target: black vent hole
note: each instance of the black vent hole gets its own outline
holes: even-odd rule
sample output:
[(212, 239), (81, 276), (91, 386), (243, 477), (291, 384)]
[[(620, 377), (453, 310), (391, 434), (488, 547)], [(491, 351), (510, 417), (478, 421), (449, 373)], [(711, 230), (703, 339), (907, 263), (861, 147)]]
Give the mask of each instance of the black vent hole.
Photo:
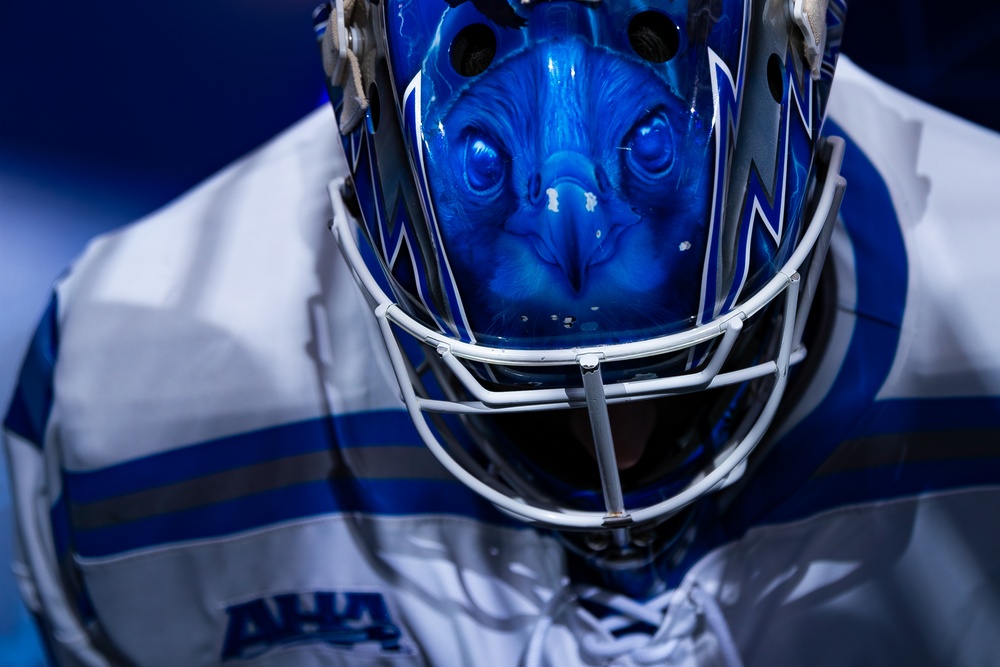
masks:
[(679, 31), (677, 26), (667, 15), (651, 10), (642, 12), (633, 17), (628, 26), (628, 36), (630, 44), (638, 56), (651, 63), (663, 63), (669, 61), (677, 54), (680, 43)]
[(772, 53), (768, 59), (767, 68), (767, 80), (769, 89), (772, 97), (776, 102), (780, 104), (784, 96), (784, 66), (777, 54)]
[(492, 62), (496, 54), (497, 46), (496, 36), (490, 28), (483, 24), (472, 24), (462, 29), (456, 36), (451, 46), (450, 53), (451, 64), (455, 71), (465, 77), (474, 77), (486, 70)]

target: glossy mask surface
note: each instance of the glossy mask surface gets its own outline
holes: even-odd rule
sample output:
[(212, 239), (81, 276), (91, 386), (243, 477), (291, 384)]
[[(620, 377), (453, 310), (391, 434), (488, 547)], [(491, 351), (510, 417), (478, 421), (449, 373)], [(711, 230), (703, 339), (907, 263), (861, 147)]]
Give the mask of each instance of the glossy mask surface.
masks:
[[(776, 46), (774, 82), (762, 77), (770, 133), (753, 142), (766, 146), (763, 171), (738, 142), (749, 37), (749, 2), (733, 0), (502, 3), (401, 0), (383, 5), (388, 61), (406, 152), (394, 160), (381, 150), (380, 210), (363, 213), (372, 237), (381, 242), (384, 269), (415, 315), (462, 339), (497, 347), (549, 348), (620, 343), (653, 338), (703, 323), (731, 308), (748, 288), (761, 283), (786, 256), (790, 229), (781, 229), (782, 219), (798, 220), (812, 159), (812, 82), (784, 66), (793, 63), (786, 30)], [(404, 203), (393, 190), (392, 169), (412, 167), (417, 188)], [(781, 136), (781, 121), (792, 116), (799, 126)], [(743, 201), (752, 193), (768, 205)]]
[[(803, 27), (785, 0), (668, 0), (626, 3), (399, 0), (374, 4), (376, 50), (360, 48), (365, 96), (366, 123), (342, 126), (353, 179), (331, 184), (335, 236), (370, 301), (407, 407), (425, 443), (454, 476), (512, 515), (559, 529), (605, 529), (656, 521), (739, 479), (745, 462), (775, 416), (792, 365), (803, 357), (799, 338), (844, 183), (838, 173), (843, 144), (819, 136), (845, 8), (840, 0), (822, 4), (829, 30), (821, 62), (805, 47)], [(641, 434), (616, 431), (608, 413), (620, 402), (663, 399), (646, 408), (656, 417)], [(580, 429), (558, 412), (582, 408)], [(617, 437), (641, 439), (616, 447)]]

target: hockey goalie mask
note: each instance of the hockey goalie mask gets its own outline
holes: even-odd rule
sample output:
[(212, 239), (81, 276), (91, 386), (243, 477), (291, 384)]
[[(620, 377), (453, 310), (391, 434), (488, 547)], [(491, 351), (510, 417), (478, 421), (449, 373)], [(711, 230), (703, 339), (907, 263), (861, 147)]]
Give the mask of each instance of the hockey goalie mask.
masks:
[[(844, 11), (843, 0), (576, 0), (339, 0), (317, 9), (316, 23), (352, 178), (331, 185), (334, 235), (374, 309), (406, 404), (426, 444), (455, 476), (504, 510), (526, 520), (562, 529), (619, 529), (660, 519), (736, 479), (774, 415), (790, 366), (805, 353), (798, 343), (842, 189), (839, 144), (820, 137)], [(645, 400), (661, 401), (671, 430), (647, 444), (642, 474), (620, 472), (608, 405)], [(561, 450), (523, 433), (544, 411), (585, 410), (593, 447)]]

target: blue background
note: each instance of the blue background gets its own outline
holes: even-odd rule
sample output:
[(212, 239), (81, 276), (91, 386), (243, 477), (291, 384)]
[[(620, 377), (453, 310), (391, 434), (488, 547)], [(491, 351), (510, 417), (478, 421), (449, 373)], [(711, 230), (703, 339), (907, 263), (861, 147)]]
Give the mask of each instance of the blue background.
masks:
[[(73, 3), (63, 0), (35, 3), (0, 0), (0, 407), (7, 404), (24, 348), (48, 299), (51, 284), (92, 236), (119, 226), (156, 209), (208, 175), (277, 133), (321, 102), (323, 85), (309, 17), (316, 0), (182, 0), (156, 4), (106, 0), (94, 3)], [(995, 129), (1000, 128), (999, 100), (1000, 6), (990, 0), (969, 0), (957, 11), (942, 13), (942, 3), (925, 0), (854, 0), (850, 6), (844, 51), (872, 73), (925, 100)], [(0, 474), (0, 667), (43, 665), (42, 652), (5, 564), (10, 561), (10, 511), (6, 472)]]

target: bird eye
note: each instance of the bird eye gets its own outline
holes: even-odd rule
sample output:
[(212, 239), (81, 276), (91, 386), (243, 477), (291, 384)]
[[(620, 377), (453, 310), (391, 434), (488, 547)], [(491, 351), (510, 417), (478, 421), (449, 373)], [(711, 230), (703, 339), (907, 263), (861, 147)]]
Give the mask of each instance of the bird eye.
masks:
[(478, 132), (471, 132), (466, 140), (465, 153), (465, 168), (466, 180), (470, 188), (481, 193), (489, 193), (499, 187), (504, 179), (506, 168), (506, 160), (503, 151), (498, 147), (493, 139)]
[(647, 173), (656, 174), (666, 172), (672, 165), (674, 158), (674, 141), (671, 129), (668, 123), (664, 112), (660, 109), (644, 117), (631, 129), (625, 142), (627, 158), (631, 166)]

